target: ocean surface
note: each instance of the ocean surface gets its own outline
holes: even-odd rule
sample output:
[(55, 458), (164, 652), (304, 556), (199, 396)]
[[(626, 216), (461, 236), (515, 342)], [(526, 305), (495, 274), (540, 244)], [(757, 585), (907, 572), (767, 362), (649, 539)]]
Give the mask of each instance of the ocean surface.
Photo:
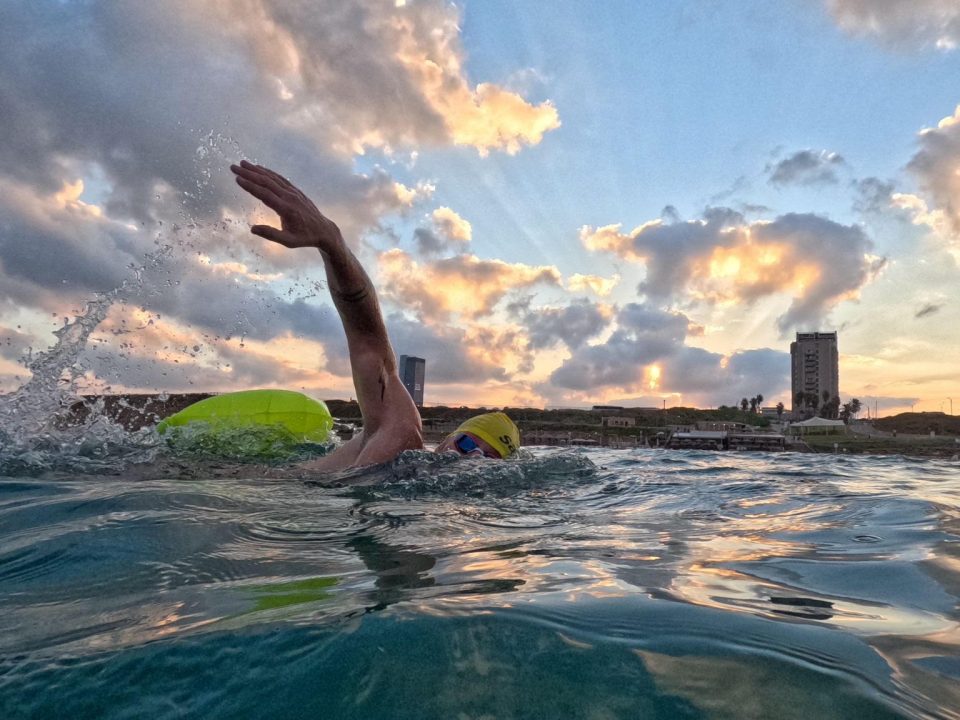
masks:
[(518, 461), (459, 460), (423, 452), (407, 453), (389, 465), (336, 478), (310, 478), (288, 463), (267, 465), (171, 457), (155, 447), (147, 457), (125, 452), (122, 443), (60, 457), (49, 452), (0, 453), (0, 718), (591, 718), (960, 718), (960, 462), (895, 457), (536, 448)]

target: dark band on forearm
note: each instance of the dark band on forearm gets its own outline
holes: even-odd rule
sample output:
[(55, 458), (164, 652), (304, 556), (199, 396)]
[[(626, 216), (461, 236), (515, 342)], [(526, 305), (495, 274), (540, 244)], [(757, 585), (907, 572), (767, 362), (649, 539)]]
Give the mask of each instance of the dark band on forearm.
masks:
[(335, 298), (347, 303), (357, 303), (362, 301), (370, 295), (367, 287), (364, 287), (352, 293), (342, 293), (335, 291), (331, 291)]

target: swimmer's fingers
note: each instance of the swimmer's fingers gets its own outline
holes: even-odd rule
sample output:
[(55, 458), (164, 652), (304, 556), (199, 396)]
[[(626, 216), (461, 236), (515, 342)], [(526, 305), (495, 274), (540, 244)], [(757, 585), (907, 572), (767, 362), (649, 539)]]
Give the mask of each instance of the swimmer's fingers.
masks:
[(289, 181), (281, 175), (265, 167), (242, 160), (239, 166), (232, 165), (231, 170), (238, 176), (272, 190), (277, 196), (300, 199), (305, 196)]
[(255, 225), (251, 227), (251, 232), (256, 235), (268, 240), (282, 245), (288, 248), (295, 248), (300, 247), (304, 244), (291, 234), (270, 226), (264, 225)]
[(263, 166), (256, 165), (245, 160), (238, 166), (230, 166), (234, 173), (271, 191), (290, 208), (302, 206), (319, 213), (312, 201), (300, 190), (282, 175)]
[(279, 195), (275, 189), (261, 183), (238, 174), (236, 181), (238, 185), (250, 194), (259, 199), (272, 209), (282, 216), (288, 207), (287, 201)]
[(272, 179), (283, 188), (289, 190), (299, 192), (298, 188), (283, 176), (276, 172), (264, 166), (250, 163), (244, 159), (241, 163), (241, 167), (252, 169), (254, 168)]

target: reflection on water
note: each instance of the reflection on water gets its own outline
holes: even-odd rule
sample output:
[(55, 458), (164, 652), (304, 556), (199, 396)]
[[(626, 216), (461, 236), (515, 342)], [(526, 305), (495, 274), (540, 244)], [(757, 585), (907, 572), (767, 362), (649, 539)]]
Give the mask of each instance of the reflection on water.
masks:
[(541, 451), (519, 462), (482, 463), (409, 452), (393, 464), (334, 480), (362, 482), (357, 487), (330, 487), (299, 476), (297, 468), (196, 464), (187, 473), (174, 458), (98, 476), (0, 477), (0, 713), (3, 717), (122, 716), (532, 717), (960, 717), (960, 468), (955, 463), (891, 458), (736, 455), (647, 451)]

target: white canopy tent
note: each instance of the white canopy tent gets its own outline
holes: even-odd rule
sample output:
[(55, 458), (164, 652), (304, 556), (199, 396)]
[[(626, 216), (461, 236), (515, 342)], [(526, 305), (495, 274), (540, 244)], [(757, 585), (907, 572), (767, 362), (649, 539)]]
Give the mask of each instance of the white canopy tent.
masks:
[(804, 421), (791, 424), (789, 430), (794, 433), (805, 434), (812, 432), (818, 432), (826, 434), (838, 431), (841, 427), (845, 433), (848, 426), (841, 420), (834, 420), (817, 417), (813, 417)]

